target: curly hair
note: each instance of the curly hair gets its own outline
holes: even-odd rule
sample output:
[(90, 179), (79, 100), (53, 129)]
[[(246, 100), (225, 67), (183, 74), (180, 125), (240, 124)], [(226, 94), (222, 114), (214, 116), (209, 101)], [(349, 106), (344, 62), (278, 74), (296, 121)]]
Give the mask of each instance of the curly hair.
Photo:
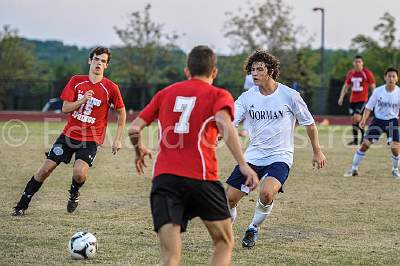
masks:
[(254, 63), (259, 62), (265, 63), (265, 65), (268, 71), (268, 73), (275, 81), (279, 77), (280, 71), (280, 62), (276, 57), (264, 50), (257, 50), (251, 54), (246, 60), (244, 66), (244, 70), (247, 74), (251, 74), (251, 70)]

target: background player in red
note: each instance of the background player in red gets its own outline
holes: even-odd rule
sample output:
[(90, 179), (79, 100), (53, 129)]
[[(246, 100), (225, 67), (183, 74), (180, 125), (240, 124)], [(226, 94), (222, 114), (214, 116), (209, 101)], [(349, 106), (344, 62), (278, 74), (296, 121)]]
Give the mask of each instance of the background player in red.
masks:
[(359, 55), (354, 57), (353, 64), (353, 69), (348, 72), (346, 78), (345, 83), (342, 88), (338, 101), (338, 105), (342, 107), (344, 98), (347, 93), (348, 89), (351, 88), (350, 101), (350, 105), (349, 112), (352, 117), (353, 136), (353, 140), (347, 144), (351, 145), (358, 145), (358, 131), (361, 131), (361, 136), (360, 143), (362, 142), (364, 134), (364, 129), (359, 127), (359, 123), (362, 117), (362, 113), (368, 100), (369, 87), (372, 91), (376, 86), (374, 75), (371, 71), (364, 67), (363, 57)]
[(90, 53), (88, 63), (90, 67), (88, 75), (77, 75), (72, 77), (64, 89), (61, 95), (63, 102), (62, 112), (69, 113), (68, 120), (61, 135), (57, 139), (48, 153), (47, 158), (35, 174), (27, 184), (19, 202), (13, 209), (12, 215), (16, 216), (23, 215), (29, 204), (33, 195), (38, 191), (44, 181), (61, 162), (68, 164), (75, 152), (75, 158), (70, 194), (67, 206), (67, 211), (71, 213), (75, 210), (78, 205), (79, 197), (79, 190), (86, 180), (89, 167), (90, 167), (95, 159), (98, 145), (102, 144), (104, 140), (109, 110), (112, 103), (117, 113), (118, 118), (116, 135), (112, 145), (112, 153), (115, 154), (122, 146), (121, 140), (126, 118), (125, 107), (118, 86), (108, 79), (103, 76), (105, 70), (108, 66), (111, 55), (109, 49), (104, 47), (96, 47)]
[(254, 189), (258, 182), (257, 174), (248, 166), (243, 157), (236, 129), (233, 126), (234, 104), (233, 99), (229, 92), (211, 85), (218, 72), (216, 66), (216, 56), (212, 50), (206, 46), (196, 46), (189, 54), (185, 72), (189, 80), (172, 84), (156, 94), (151, 101), (133, 122), (129, 130), (129, 135), (136, 152), (136, 167), (138, 172), (143, 173), (145, 165), (144, 157), (152, 155), (141, 141), (140, 131), (158, 118), (160, 141), (159, 151), (154, 163), (154, 170), (151, 194), (151, 206), (154, 228), (160, 239), (162, 265), (179, 265), (181, 246), (180, 232), (184, 232), (190, 219), (199, 216), (207, 228), (213, 240), (215, 247), (214, 254), (211, 261), (211, 265), (230, 265), (233, 242), (233, 235), (231, 225), (231, 219), (224, 190), (217, 173), (217, 162), (215, 154), (217, 135), (221, 134), (227, 145), (240, 167), (240, 171), (247, 177), (246, 183)]

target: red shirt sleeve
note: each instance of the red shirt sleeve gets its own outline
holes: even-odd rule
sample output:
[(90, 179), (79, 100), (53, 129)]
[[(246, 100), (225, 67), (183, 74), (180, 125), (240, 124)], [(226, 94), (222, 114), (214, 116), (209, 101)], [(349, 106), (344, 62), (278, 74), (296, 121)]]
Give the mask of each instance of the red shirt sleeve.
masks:
[(234, 117), (234, 101), (232, 96), (228, 91), (221, 89), (219, 89), (217, 93), (216, 100), (213, 107), (213, 113), (214, 115), (219, 111), (223, 109), (227, 109), (231, 118), (231, 121), (233, 121)]
[(111, 101), (112, 102), (114, 106), (114, 110), (121, 109), (119, 108), (124, 108), (124, 103), (118, 86), (116, 85), (114, 86), (113, 87), (113, 93)]
[(351, 79), (352, 75), (352, 71), (349, 71), (346, 76), (345, 84), (347, 85), (351, 85), (352, 84)]
[(366, 69), (366, 73), (368, 81), (368, 84), (375, 84), (376, 82), (373, 74), (370, 70)]
[(161, 95), (162, 91), (157, 92), (155, 95), (147, 106), (139, 113), (139, 117), (143, 119), (147, 124), (149, 124), (158, 118), (159, 114), (159, 111)]
[(74, 102), (76, 98), (75, 83), (75, 79), (76, 78), (72, 77), (67, 84), (63, 90), (60, 97), (61, 100), (70, 102)]

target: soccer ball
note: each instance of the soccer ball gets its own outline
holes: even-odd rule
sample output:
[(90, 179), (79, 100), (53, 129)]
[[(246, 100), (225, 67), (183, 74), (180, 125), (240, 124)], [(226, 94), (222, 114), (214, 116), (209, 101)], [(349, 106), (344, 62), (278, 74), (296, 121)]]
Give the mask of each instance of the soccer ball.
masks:
[(97, 242), (96, 237), (92, 234), (88, 232), (78, 232), (73, 235), (69, 241), (69, 250), (70, 254), (73, 259), (84, 259), (93, 258), (95, 255), (97, 251)]

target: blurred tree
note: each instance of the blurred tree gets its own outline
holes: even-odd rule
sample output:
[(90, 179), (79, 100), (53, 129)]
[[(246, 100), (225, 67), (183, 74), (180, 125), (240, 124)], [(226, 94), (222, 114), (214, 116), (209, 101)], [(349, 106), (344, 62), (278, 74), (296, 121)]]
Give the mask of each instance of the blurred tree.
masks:
[(9, 81), (16, 80), (26, 80), (32, 77), (32, 67), (34, 59), (32, 52), (32, 47), (21, 42), (16, 29), (11, 29), (10, 25), (4, 25), (0, 32), (0, 82), (0, 110), (7, 108), (7, 94), (13, 87)]
[(385, 12), (383, 16), (379, 20), (381, 21), (374, 27), (374, 31), (379, 34), (379, 39), (377, 40), (369, 36), (361, 35), (363, 34), (358, 35), (352, 39), (352, 48), (363, 55), (368, 66), (376, 75), (378, 79), (378, 84), (383, 82), (383, 73), (387, 67), (400, 67), (400, 46), (396, 46), (396, 36), (395, 17), (388, 12)]
[[(267, 50), (278, 58), (281, 63), (281, 75), (279, 79), (290, 86), (296, 85), (300, 87), (300, 91), (310, 104), (314, 88), (320, 83), (314, 72), (319, 63), (319, 55), (309, 48), (312, 38), (308, 38), (303, 27), (294, 25), (292, 14), (292, 8), (288, 6), (281, 0), (264, 0), (260, 2), (255, 2), (247, 1), (247, 9), (240, 8), (236, 15), (231, 12), (225, 14), (228, 18), (224, 25), (225, 36), (232, 40), (234, 51), (238, 51), (247, 54), (257, 49), (262, 49)], [(243, 85), (243, 71), (240, 76)], [(240, 67), (244, 64), (241, 62)]]
[[(128, 23), (125, 28), (114, 27), (115, 31), (123, 43), (123, 47), (116, 49), (113, 55), (112, 75), (117, 81), (129, 84), (130, 88), (128, 95), (128, 100), (139, 95), (140, 101), (140, 108), (144, 106), (149, 95), (154, 93), (154, 85), (162, 83), (169, 83), (168, 77), (174, 77), (179, 76), (176, 70), (170, 68), (176, 64), (176, 59), (180, 60), (179, 55), (184, 54), (174, 43), (182, 36), (174, 32), (168, 35), (164, 30), (164, 26), (153, 21), (150, 15), (151, 5), (147, 4), (143, 11), (136, 11), (130, 14)], [(182, 71), (184, 64), (178, 69)], [(135, 92), (135, 88), (140, 90)]]
[(309, 43), (310, 39), (301, 42), (300, 34), (304, 33), (304, 28), (301, 26), (294, 26), (292, 14), (292, 8), (284, 4), (283, 0), (264, 0), (262, 3), (247, 1), (247, 11), (239, 7), (238, 14), (234, 14), (231, 12), (226, 13), (228, 19), (224, 24), (225, 37), (232, 39), (233, 49), (247, 52), (259, 49), (265, 49), (274, 53), (292, 49), (297, 46), (299, 47), (304, 46)]

